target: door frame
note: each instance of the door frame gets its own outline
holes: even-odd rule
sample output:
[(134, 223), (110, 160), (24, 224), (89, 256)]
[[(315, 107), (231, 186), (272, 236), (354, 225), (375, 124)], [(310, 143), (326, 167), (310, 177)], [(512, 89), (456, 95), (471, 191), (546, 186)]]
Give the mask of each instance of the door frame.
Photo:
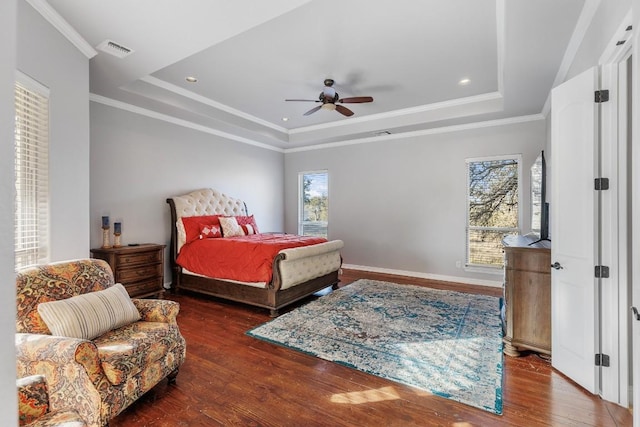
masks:
[(626, 64), (632, 52), (632, 44), (631, 32), (628, 28), (632, 21), (632, 15), (630, 10), (599, 60), (600, 72), (600, 89), (609, 89), (609, 101), (600, 105), (600, 146), (599, 177), (609, 178), (610, 184), (609, 190), (600, 192), (601, 201), (600, 224), (600, 265), (610, 266), (610, 278), (601, 280), (599, 309), (600, 313), (600, 352), (610, 356), (610, 367), (600, 369), (600, 394), (603, 399), (628, 407), (630, 402), (630, 382), (631, 362), (629, 355), (631, 341), (630, 304), (630, 285), (628, 272), (629, 260), (628, 194), (627, 175), (629, 171), (627, 165), (627, 140), (628, 136), (627, 103), (628, 98)]
[[(631, 190), (632, 226), (632, 259), (631, 263), (632, 297), (634, 306), (640, 305), (640, 255), (640, 219), (638, 213), (640, 213), (640, 168), (640, 113), (640, 71), (640, 31), (636, 30), (632, 37), (633, 43), (632, 50), (633, 54), (632, 65), (634, 71), (632, 77), (632, 129), (636, 130), (632, 136), (632, 146), (636, 148), (632, 149), (632, 168), (631, 172), (632, 182), (637, 184)], [(635, 384), (633, 392), (633, 403), (635, 408), (640, 408), (640, 363), (636, 362), (633, 371), (633, 384)], [(638, 330), (640, 322), (635, 320), (633, 328), (637, 331), (633, 335), (633, 359), (637, 361), (640, 356), (640, 334)], [(633, 27), (640, 30), (640, 0), (634, 0)], [(640, 426), (640, 410), (633, 410), (633, 426)]]

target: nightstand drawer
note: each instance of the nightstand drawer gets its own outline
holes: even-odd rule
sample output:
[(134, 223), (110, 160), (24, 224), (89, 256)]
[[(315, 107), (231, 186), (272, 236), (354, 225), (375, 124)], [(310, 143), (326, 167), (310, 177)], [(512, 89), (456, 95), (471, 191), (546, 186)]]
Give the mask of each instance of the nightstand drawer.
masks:
[(163, 279), (158, 277), (153, 279), (143, 281), (128, 285), (125, 287), (131, 298), (137, 297), (153, 295), (163, 295), (159, 290), (164, 290), (162, 280)]
[(136, 268), (123, 268), (118, 270), (115, 277), (116, 281), (125, 284), (142, 280), (158, 277), (162, 275), (162, 264), (157, 264), (155, 265), (146, 265), (140, 266)]
[(161, 262), (162, 253), (158, 251), (147, 251), (149, 252), (126, 254), (120, 254), (116, 255), (116, 261), (120, 267), (124, 268), (132, 266), (157, 263)]

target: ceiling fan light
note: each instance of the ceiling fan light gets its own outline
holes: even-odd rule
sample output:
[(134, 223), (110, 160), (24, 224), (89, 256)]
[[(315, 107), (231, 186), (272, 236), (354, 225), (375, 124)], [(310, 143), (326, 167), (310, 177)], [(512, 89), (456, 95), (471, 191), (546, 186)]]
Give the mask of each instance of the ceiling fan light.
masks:
[(322, 105), (322, 109), (328, 110), (332, 111), (336, 109), (336, 105), (332, 103), (326, 103)]

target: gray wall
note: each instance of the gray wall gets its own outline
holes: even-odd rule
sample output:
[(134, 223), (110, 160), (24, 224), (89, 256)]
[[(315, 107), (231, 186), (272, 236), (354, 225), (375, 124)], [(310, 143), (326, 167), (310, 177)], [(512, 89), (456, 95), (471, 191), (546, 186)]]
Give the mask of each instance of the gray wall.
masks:
[(469, 158), (510, 154), (522, 154), (523, 164), (523, 231), (528, 232), (530, 228), (529, 191), (529, 168), (546, 141), (546, 127), (545, 120), (482, 128), (331, 148), (285, 153), (285, 228), (289, 233), (297, 230), (298, 190), (298, 174), (303, 171), (327, 169), (329, 173), (329, 238), (345, 240), (343, 255), (345, 264), (406, 272), (472, 283), (490, 281), (495, 285), (501, 283), (501, 278), (495, 275), (468, 272), (456, 267), (456, 261), (465, 261), (466, 191), (465, 159)]
[[(0, 412), (4, 426), (13, 426), (18, 424), (15, 381), (16, 373), (14, 338), (15, 330), (15, 290), (14, 259), (13, 244), (13, 234), (14, 168), (13, 163), (14, 151), (12, 143), (2, 143), (0, 147), (0, 239), (3, 243), (0, 247), (0, 276), (2, 283), (0, 287)], [(5, 0), (0, 3), (0, 65), (0, 141), (13, 141), (14, 135), (13, 121), (14, 116), (13, 101), (14, 96), (16, 17), (16, 0)]]
[[(91, 102), (91, 247), (99, 247), (102, 243), (101, 216), (108, 215), (112, 222), (122, 221), (122, 244), (148, 242), (170, 244), (170, 214), (166, 198), (202, 188), (215, 188), (230, 196), (244, 200), (250, 213), (255, 215), (260, 231), (283, 230), (283, 153), (223, 139), (219, 137), (95, 102)], [(170, 281), (168, 261), (165, 265), (165, 283)]]
[(50, 89), (50, 132), (49, 145), (50, 225), (51, 261), (89, 256), (89, 67), (89, 60), (25, 1), (19, 1), (18, 6), (17, 69)]

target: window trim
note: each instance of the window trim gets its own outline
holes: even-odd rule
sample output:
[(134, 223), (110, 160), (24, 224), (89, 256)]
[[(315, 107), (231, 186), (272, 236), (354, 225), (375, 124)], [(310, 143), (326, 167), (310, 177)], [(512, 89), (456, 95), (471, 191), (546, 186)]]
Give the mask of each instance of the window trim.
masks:
[[(298, 190), (297, 195), (298, 203), (297, 226), (297, 235), (303, 235), (303, 228), (304, 206), (302, 194), (303, 188), (303, 179), (305, 175), (312, 174), (326, 174), (327, 182), (327, 201), (329, 198), (330, 188), (330, 184), (329, 169), (319, 169), (313, 170), (302, 171), (298, 173)], [(327, 221), (327, 239), (329, 234), (329, 221)], [(327, 215), (329, 208), (327, 205)]]
[(470, 227), (469, 208), (469, 191), (470, 187), (469, 172), (469, 163), (488, 161), (513, 160), (517, 161), (518, 197), (518, 225), (515, 229), (499, 227), (485, 227), (480, 229), (490, 229), (510, 231), (514, 231), (518, 234), (521, 234), (524, 215), (524, 211), (523, 178), (522, 155), (520, 152), (515, 154), (510, 154), (469, 158), (465, 159), (465, 173), (466, 177), (465, 206), (465, 254), (464, 271), (468, 272), (483, 273), (499, 275), (503, 274), (504, 267), (476, 264), (469, 264), (469, 231)]

